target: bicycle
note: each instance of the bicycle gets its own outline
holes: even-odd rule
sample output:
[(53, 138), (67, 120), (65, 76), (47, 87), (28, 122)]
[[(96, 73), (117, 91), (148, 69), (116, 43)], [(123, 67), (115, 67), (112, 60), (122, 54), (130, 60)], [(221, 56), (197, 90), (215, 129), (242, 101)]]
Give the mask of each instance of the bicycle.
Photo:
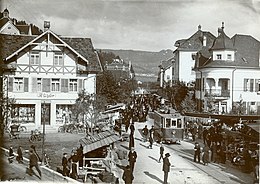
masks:
[(32, 142), (41, 141), (43, 138), (43, 136), (45, 140), (45, 138), (41, 132), (36, 129), (37, 130), (33, 130), (32, 129), (31, 134), (29, 138), (29, 141)]

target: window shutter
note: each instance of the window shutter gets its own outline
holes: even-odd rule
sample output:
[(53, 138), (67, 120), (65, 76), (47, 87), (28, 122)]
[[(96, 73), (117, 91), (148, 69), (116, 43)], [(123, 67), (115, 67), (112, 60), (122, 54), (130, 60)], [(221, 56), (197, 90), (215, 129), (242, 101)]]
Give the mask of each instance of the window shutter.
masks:
[(61, 79), (61, 92), (68, 92), (68, 79)]
[(244, 91), (247, 91), (247, 79), (244, 79)]
[(28, 78), (24, 78), (24, 92), (28, 92)]
[(260, 79), (255, 79), (255, 91), (258, 92), (259, 91), (259, 87)]
[(9, 77), (8, 84), (8, 90), (9, 92), (13, 92), (13, 77)]
[(32, 78), (32, 92), (35, 92), (33, 93), (37, 92), (37, 78)]
[(50, 79), (46, 78), (43, 78), (42, 81), (42, 91), (45, 92), (50, 92)]
[(250, 79), (250, 92), (253, 92), (254, 83), (254, 79)]
[(78, 92), (81, 92), (83, 90), (82, 87), (82, 79), (78, 79)]

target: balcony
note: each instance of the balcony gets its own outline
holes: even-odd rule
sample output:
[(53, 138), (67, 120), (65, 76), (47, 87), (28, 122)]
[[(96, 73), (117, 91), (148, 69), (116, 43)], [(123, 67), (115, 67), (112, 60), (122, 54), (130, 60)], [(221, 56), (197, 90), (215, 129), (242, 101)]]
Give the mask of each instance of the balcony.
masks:
[(230, 90), (214, 89), (205, 89), (205, 97), (209, 97), (218, 98), (218, 97), (222, 98), (226, 98), (230, 97)]

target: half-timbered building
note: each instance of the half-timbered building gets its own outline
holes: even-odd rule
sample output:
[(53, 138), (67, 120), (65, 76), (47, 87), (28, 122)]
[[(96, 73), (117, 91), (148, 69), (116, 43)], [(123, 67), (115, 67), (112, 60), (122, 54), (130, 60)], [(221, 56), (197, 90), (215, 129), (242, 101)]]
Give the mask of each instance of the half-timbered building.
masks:
[(44, 123), (47, 131), (56, 130), (62, 123), (73, 121), (71, 109), (80, 91), (85, 90), (89, 93), (95, 93), (96, 78), (96, 74), (102, 70), (98, 56), (93, 46), (90, 38), (61, 37), (56, 34), (47, 28), (42, 34), (37, 36), (15, 35), (0, 34), (1, 51), (2, 65), (6, 66), (4, 72), (6, 85), (4, 87), (8, 97), (15, 99), (13, 110), (8, 116), (10, 121), (20, 123), (26, 126), (27, 130), (40, 129)]

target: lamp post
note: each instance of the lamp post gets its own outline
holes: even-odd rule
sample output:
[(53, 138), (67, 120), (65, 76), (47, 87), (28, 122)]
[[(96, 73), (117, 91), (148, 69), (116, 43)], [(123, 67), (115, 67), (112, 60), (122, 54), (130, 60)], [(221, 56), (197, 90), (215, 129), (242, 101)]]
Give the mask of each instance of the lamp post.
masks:
[(42, 140), (43, 138), (42, 143), (42, 165), (46, 164), (45, 163), (45, 159), (44, 161), (45, 157), (44, 150), (45, 134), (45, 122), (46, 110), (46, 106), (44, 101), (42, 109), (43, 113), (43, 133)]

